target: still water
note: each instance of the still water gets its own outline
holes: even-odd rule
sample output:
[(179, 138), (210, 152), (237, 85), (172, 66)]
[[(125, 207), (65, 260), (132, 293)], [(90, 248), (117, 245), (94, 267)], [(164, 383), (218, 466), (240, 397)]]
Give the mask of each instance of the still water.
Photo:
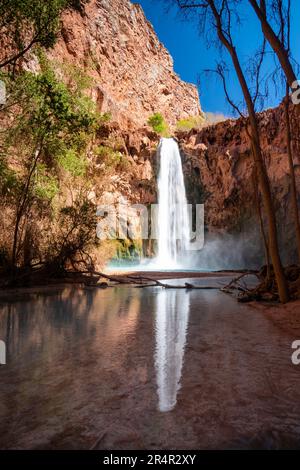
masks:
[(0, 339), (7, 343), (7, 364), (0, 366), (0, 448), (71, 449), (131, 449), (146, 448), (151, 449), (299, 447), (300, 441), (300, 369), (291, 364), (291, 343), (294, 339), (274, 325), (266, 316), (251, 307), (239, 304), (233, 299), (218, 291), (150, 288), (118, 287), (104, 290), (70, 288), (41, 293), (4, 303), (0, 306)]

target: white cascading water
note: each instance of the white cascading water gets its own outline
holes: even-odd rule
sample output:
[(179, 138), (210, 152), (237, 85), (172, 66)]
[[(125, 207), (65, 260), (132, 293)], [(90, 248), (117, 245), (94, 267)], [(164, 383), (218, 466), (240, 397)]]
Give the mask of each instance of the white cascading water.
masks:
[(181, 257), (188, 249), (189, 245), (189, 221), (186, 194), (183, 175), (181, 158), (177, 142), (172, 138), (162, 138), (159, 146), (160, 162), (160, 168), (158, 180), (158, 224), (157, 228), (158, 236), (158, 251), (155, 264), (162, 269), (175, 268), (180, 267)]

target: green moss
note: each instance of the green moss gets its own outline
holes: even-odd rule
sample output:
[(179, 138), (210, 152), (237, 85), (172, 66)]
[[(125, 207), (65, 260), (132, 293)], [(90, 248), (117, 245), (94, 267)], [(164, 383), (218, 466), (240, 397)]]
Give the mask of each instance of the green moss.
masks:
[(115, 252), (114, 259), (118, 259), (131, 260), (140, 259), (142, 255), (143, 248), (142, 244), (142, 240), (133, 240), (126, 238), (128, 239), (123, 239), (115, 240), (113, 241), (115, 246)]

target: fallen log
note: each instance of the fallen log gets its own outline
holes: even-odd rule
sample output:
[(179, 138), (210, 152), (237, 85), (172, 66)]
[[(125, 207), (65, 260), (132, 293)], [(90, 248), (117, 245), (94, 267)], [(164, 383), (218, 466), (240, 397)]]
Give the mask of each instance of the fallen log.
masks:
[(216, 290), (220, 290), (220, 286), (196, 286), (192, 284), (188, 283), (186, 283), (183, 285), (177, 285), (167, 284), (155, 279), (149, 277), (141, 276), (135, 277), (137, 276), (130, 276), (129, 274), (128, 278), (133, 281), (133, 280), (138, 281), (145, 281), (152, 282), (152, 284), (144, 284), (141, 286), (136, 286), (140, 288), (143, 287), (153, 287), (157, 286), (162, 287), (168, 289), (197, 289)]

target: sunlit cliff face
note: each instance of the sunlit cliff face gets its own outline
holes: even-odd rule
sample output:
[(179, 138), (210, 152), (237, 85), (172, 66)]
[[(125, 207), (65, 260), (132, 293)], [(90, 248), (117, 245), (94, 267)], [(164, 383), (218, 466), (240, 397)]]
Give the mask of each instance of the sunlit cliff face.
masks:
[[(184, 117), (195, 116), (201, 112), (197, 87), (183, 82), (174, 72), (172, 58), (164, 46), (160, 43), (152, 26), (145, 17), (141, 6), (132, 3), (128, 0), (92, 0), (86, 3), (83, 16), (78, 11), (70, 10), (63, 14), (62, 34), (55, 47), (49, 54), (50, 58), (63, 64), (67, 67), (71, 65), (79, 66), (88, 76), (92, 77), (91, 94), (98, 105), (101, 112), (110, 111), (114, 118), (124, 129), (140, 127), (145, 125), (150, 115), (158, 111), (163, 114), (167, 122), (172, 125)], [(30, 66), (34, 67), (34, 60)]]

